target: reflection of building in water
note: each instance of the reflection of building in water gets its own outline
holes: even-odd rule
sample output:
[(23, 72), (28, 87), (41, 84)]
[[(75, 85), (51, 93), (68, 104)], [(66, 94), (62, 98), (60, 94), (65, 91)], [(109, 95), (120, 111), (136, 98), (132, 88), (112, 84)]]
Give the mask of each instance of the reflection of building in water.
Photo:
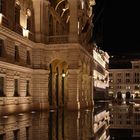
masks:
[(101, 105), (106, 105), (104, 104), (100, 105), (99, 104), (95, 110), (93, 118), (94, 122), (92, 128), (93, 126), (94, 135), (94, 139), (97, 140), (109, 140), (110, 138), (109, 131), (108, 127), (109, 129), (109, 122), (110, 120), (109, 111), (104, 109), (105, 108)]
[[(93, 18), (92, 8), (95, 4), (95, 0), (14, 0), (10, 2), (6, 0), (0, 0), (0, 112), (5, 112), (12, 113), (18, 111), (26, 111), (32, 109), (42, 109), (55, 108), (65, 106), (70, 109), (77, 109), (89, 107), (93, 106), (93, 84), (92, 77), (94, 65), (93, 52), (94, 45), (91, 41), (93, 30), (92, 16)], [(101, 71), (100, 80), (105, 80), (106, 76), (102, 70), (102, 63), (98, 71)], [(102, 53), (103, 60), (102, 61), (104, 69), (106, 60), (103, 53)]]
[(32, 127), (31, 129), (31, 119), (29, 114), (19, 114), (17, 115), (9, 116), (5, 116), (2, 118), (0, 118), (0, 140), (17, 140), (19, 139), (24, 140), (24, 139), (28, 140), (32, 139), (31, 135), (30, 135)]
[[(85, 110), (77, 112), (72, 111), (72, 112), (65, 111), (59, 110), (52, 110), (49, 112), (44, 112), (32, 114), (24, 114), (13, 116), (8, 116), (8, 118), (4, 117), (0, 123), (0, 140), (8, 140), (19, 139), (24, 140), (22, 139), (31, 140), (59, 140), (57, 139), (64, 140), (86, 140), (93, 139), (98, 140), (107, 138), (105, 139), (107, 140), (108, 138), (108, 129), (109, 123), (108, 125), (109, 119), (108, 112), (104, 111), (101, 112), (96, 114), (91, 110)], [(97, 124), (97, 126), (94, 125)]]
[[(115, 130), (119, 131), (117, 133), (117, 134), (122, 130), (124, 130), (124, 137), (140, 137), (140, 119), (139, 121), (140, 115), (140, 105), (136, 104), (132, 105), (116, 105), (115, 103), (114, 107), (111, 103), (110, 106), (110, 125), (111, 133), (109, 134), (114, 133), (115, 136)], [(117, 136), (115, 137), (122, 137), (119, 135)]]
[(132, 68), (126, 69), (109, 69), (109, 75), (110, 83), (109, 81), (110, 86), (109, 89), (109, 93), (110, 97), (112, 97), (120, 99), (127, 99), (125, 100), (132, 98), (136, 101), (138, 101), (140, 98), (140, 83), (139, 85), (140, 81), (140, 62), (139, 60), (137, 61), (133, 61), (131, 62), (132, 66)]

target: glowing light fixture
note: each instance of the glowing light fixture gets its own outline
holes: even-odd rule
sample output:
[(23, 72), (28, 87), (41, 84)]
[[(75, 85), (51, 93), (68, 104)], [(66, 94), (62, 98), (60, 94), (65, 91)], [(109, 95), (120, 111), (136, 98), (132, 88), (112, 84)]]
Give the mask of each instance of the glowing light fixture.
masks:
[(28, 38), (29, 34), (29, 30), (28, 30), (24, 28), (23, 29), (23, 36), (27, 38)]
[(2, 24), (2, 17), (3, 17), (2, 13), (0, 13), (0, 24)]
[(65, 77), (67, 75), (64, 73), (62, 73), (62, 77)]

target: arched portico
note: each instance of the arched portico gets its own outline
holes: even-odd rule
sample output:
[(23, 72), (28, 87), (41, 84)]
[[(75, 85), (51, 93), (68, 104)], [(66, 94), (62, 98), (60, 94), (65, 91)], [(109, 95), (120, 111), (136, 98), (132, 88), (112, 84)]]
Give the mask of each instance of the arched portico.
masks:
[(49, 70), (50, 70), (48, 82), (48, 94), (49, 104), (50, 108), (55, 108), (65, 106), (66, 101), (66, 97), (65, 97), (67, 93), (67, 83), (66, 85), (67, 81), (67, 63), (65, 61), (57, 60), (58, 59), (54, 60), (49, 64)]

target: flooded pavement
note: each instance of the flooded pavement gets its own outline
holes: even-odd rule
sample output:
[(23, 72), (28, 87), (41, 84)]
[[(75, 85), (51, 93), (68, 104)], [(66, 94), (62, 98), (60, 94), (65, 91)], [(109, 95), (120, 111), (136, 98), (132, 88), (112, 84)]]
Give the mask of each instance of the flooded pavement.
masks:
[(72, 111), (62, 110), (51, 110), (47, 112), (36, 112), (34, 111), (26, 113), (21, 113), (14, 115), (5, 116), (1, 116), (0, 121), (0, 140), (131, 140), (140, 139), (140, 105), (133, 103), (118, 103), (113, 104), (110, 102), (98, 101), (100, 102), (96, 102), (94, 108), (91, 110)]
[(39, 112), (21, 113), (16, 115), (6, 116), (2, 116), (0, 119), (0, 140), (94, 140), (105, 139), (109, 139), (109, 111), (105, 110), (98, 105), (92, 110), (84, 110), (77, 112), (71, 112), (64, 110), (51, 110), (48, 112)]

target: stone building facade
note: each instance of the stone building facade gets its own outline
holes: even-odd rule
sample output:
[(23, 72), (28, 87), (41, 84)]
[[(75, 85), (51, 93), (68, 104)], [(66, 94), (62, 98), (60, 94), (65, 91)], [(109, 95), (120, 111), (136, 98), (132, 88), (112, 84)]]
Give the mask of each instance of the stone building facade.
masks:
[(138, 60), (133, 61), (135, 60), (131, 61), (131, 65), (132, 64), (131, 68), (119, 69), (109, 69), (109, 79), (110, 84), (109, 91), (109, 96), (118, 99), (123, 99), (124, 101), (132, 99), (136, 101), (134, 102), (139, 102), (140, 96), (140, 65), (140, 61)]
[(92, 8), (95, 4), (94, 0), (37, 0), (0, 0), (0, 112), (7, 112), (12, 113), (18, 111), (25, 111), (33, 109), (44, 109), (61, 107), (65, 107), (69, 109), (79, 109), (93, 106), (93, 82), (92, 77), (94, 64), (93, 53), (93, 44), (89, 43), (91, 38), (93, 29), (92, 18), (93, 17)]

